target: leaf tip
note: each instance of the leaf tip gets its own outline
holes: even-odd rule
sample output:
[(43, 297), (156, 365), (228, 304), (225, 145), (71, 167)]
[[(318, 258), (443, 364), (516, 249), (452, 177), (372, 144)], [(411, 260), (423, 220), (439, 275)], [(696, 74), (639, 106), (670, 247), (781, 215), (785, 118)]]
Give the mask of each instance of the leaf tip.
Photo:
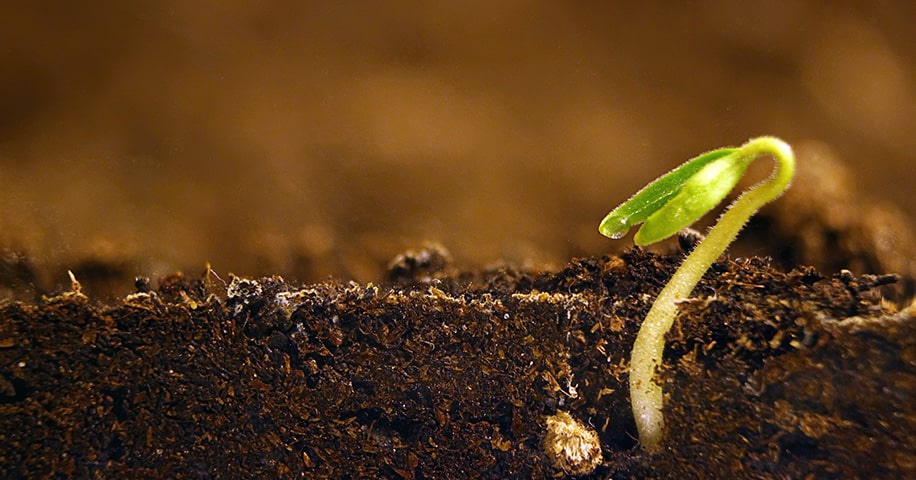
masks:
[(620, 217), (612, 212), (606, 216), (599, 226), (598, 230), (603, 235), (612, 239), (619, 239), (626, 235), (630, 228), (627, 217)]

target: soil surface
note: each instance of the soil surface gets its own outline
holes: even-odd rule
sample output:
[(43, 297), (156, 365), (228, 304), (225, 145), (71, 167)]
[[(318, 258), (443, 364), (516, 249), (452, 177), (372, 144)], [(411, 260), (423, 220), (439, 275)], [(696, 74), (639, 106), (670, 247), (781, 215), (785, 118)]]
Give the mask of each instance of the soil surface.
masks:
[(567, 474), (543, 448), (548, 416), (564, 411), (599, 434), (601, 462), (586, 478), (903, 478), (915, 474), (916, 309), (896, 309), (879, 291), (898, 279), (893, 275), (822, 274), (809, 267), (780, 271), (761, 258), (718, 261), (686, 302), (668, 338), (663, 371), (667, 433), (662, 451), (649, 455), (638, 448), (626, 387), (628, 355), (639, 325), (655, 296), (683, 255), (661, 255), (634, 248), (617, 256), (575, 259), (559, 271), (541, 272), (508, 267), (476, 272), (458, 271), (442, 247), (431, 246), (399, 256), (380, 285), (333, 282), (294, 286), (277, 277), (257, 279), (167, 276), (152, 291), (144, 278), (137, 281), (137, 292), (114, 304), (102, 304), (86, 296), (76, 280), (70, 290), (36, 302), (4, 301), (0, 307), (0, 475), (4, 478), (551, 478)]

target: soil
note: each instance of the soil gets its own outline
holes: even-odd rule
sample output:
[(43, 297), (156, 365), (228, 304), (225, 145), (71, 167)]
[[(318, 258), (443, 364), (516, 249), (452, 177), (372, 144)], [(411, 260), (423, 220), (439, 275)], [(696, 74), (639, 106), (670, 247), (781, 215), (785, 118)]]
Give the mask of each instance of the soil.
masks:
[(763, 258), (721, 260), (706, 274), (669, 333), (661, 379), (664, 385), (667, 434), (661, 452), (646, 454), (637, 445), (626, 385), (629, 350), (650, 303), (683, 256), (631, 249), (619, 255), (576, 259), (557, 272), (504, 267), (474, 272), (457, 269), (444, 249), (435, 245), (399, 256), (380, 285), (328, 281), (304, 286), (287, 283), (281, 277), (221, 279), (212, 270), (199, 277), (172, 275), (160, 280), (155, 290), (139, 278), (136, 292), (120, 302), (105, 305), (86, 296), (76, 278), (70, 290), (35, 302), (5, 301), (0, 306), (0, 477), (9, 478), (551, 478), (565, 475), (542, 446), (549, 416), (563, 411), (598, 432), (602, 453), (599, 467), (583, 478), (903, 478), (916, 472), (914, 393), (916, 389), (916, 308), (896, 309), (880, 292), (898, 280), (896, 275), (825, 275), (808, 266), (781, 272)]

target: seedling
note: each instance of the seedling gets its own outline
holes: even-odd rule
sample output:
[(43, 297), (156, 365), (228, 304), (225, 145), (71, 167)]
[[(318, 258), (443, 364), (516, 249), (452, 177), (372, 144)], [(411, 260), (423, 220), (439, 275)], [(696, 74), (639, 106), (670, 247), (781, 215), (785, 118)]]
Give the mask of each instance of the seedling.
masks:
[(609, 213), (599, 225), (599, 233), (614, 239), (622, 238), (632, 226), (642, 224), (634, 237), (636, 245), (648, 245), (665, 239), (689, 226), (722, 201), (744, 174), (748, 166), (757, 158), (770, 156), (777, 162), (769, 178), (746, 191), (729, 207), (700, 243), (695, 247), (659, 294), (640, 328), (631, 353), (629, 381), (630, 397), (641, 446), (646, 450), (653, 451), (658, 447), (664, 432), (662, 387), (653, 378), (662, 359), (665, 335), (672, 326), (677, 310), (676, 302), (687, 298), (714, 261), (719, 258), (753, 214), (764, 205), (780, 196), (789, 186), (795, 170), (795, 157), (789, 145), (774, 137), (758, 137), (737, 148), (723, 148), (703, 154), (683, 164), (645, 187), (627, 201)]

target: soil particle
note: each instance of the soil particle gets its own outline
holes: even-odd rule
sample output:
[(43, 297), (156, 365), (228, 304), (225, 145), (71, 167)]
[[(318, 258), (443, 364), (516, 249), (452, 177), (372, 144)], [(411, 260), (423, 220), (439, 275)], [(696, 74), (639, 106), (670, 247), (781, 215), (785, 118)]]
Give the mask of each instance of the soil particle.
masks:
[(916, 388), (916, 315), (911, 307), (900, 311), (880, 296), (878, 286), (895, 281), (893, 276), (822, 275), (810, 267), (781, 272), (760, 258), (718, 261), (686, 302), (669, 336), (660, 377), (664, 385), (667, 434), (662, 451), (652, 456), (638, 449), (626, 384), (629, 352), (642, 318), (681, 258), (632, 249), (618, 256), (576, 259), (556, 273), (506, 268), (468, 272), (455, 270), (445, 250), (438, 247), (425, 253), (409, 253), (392, 263), (391, 282), (382, 285), (330, 282), (298, 286), (277, 277), (257, 279), (168, 276), (153, 290), (146, 281), (122, 302), (103, 305), (74, 289), (40, 302), (4, 301), (0, 306), (0, 471), (2, 478), (70, 477), (179, 478), (551, 478), (563, 475), (542, 448), (549, 417), (563, 411), (597, 431), (602, 451), (600, 464), (584, 478), (902, 478), (916, 473), (916, 414), (912, 402)]

